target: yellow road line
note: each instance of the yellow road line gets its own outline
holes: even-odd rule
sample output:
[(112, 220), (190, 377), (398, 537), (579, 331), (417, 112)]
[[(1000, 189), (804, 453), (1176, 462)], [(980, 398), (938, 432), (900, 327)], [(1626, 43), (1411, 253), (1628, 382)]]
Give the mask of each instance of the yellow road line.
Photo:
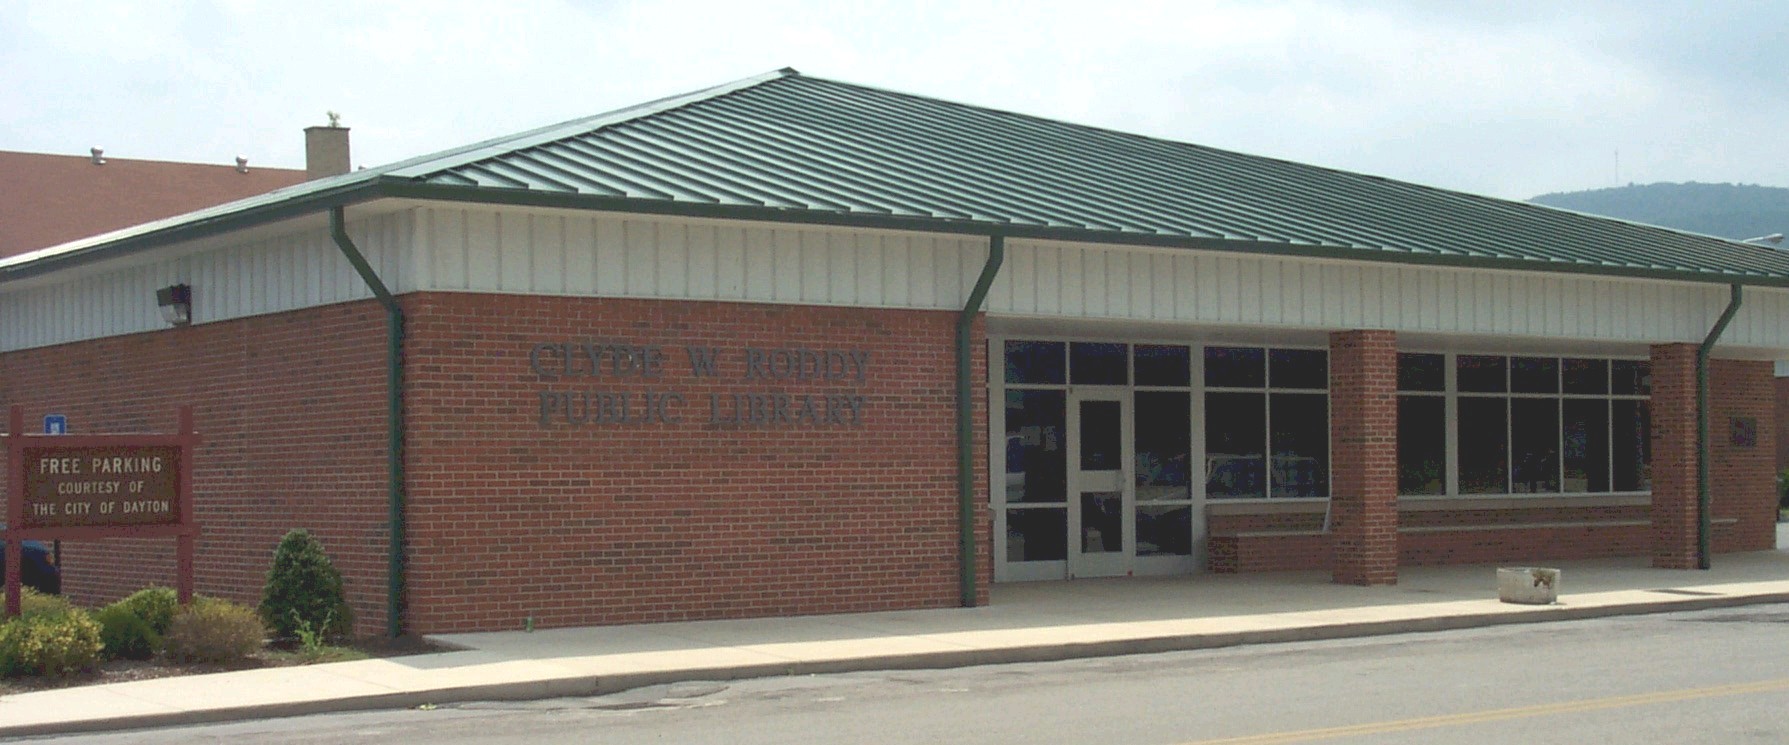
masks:
[(1715, 697), (1749, 694), (1789, 689), (1789, 678), (1764, 681), (1572, 701), (1548, 704), (1334, 727), (1189, 742), (1182, 745), (1270, 745), (1471, 724), (1512, 719), (1593, 711)]

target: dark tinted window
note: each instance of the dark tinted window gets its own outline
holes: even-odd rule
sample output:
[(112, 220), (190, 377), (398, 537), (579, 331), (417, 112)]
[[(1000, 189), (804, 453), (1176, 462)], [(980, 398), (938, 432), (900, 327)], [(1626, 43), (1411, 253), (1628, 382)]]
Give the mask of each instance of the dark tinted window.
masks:
[(1551, 358), (1515, 357), (1510, 360), (1510, 372), (1511, 390), (1520, 393), (1558, 393), (1559, 387), (1558, 360)]
[(1434, 354), (1400, 353), (1398, 357), (1398, 389), (1402, 391), (1424, 391), (1441, 392), (1445, 391), (1445, 355)]
[(1320, 350), (1273, 349), (1269, 352), (1270, 368), (1269, 384), (1276, 388), (1324, 389), (1328, 387), (1327, 352)]
[(1607, 360), (1593, 359), (1565, 359), (1562, 364), (1564, 392), (1570, 394), (1604, 394), (1608, 392), (1609, 365)]
[(1066, 383), (1065, 346), (1062, 342), (1006, 341), (1005, 346), (1005, 382), (1017, 384), (1061, 384)]
[(1144, 386), (1190, 386), (1190, 349), (1185, 346), (1136, 345), (1133, 352), (1136, 384)]
[(1086, 343), (1078, 342), (1070, 345), (1070, 370), (1072, 383), (1082, 385), (1124, 385), (1128, 383), (1128, 348), (1126, 344), (1112, 343)]
[(1204, 350), (1205, 371), (1204, 376), (1206, 385), (1216, 387), (1264, 387), (1266, 383), (1264, 350), (1259, 348), (1209, 347)]

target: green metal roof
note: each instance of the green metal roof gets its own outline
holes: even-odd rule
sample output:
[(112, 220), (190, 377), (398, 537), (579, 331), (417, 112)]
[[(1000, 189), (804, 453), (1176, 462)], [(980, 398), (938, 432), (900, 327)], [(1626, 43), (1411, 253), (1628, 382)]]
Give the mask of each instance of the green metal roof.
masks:
[(179, 236), (201, 225), (226, 230), (240, 215), (391, 196), (900, 228), (1398, 262), (1789, 286), (1789, 253), (1661, 228), (826, 80), (783, 70), (730, 84), (280, 191), (122, 233), (0, 261), (0, 276), (32, 269), (29, 264), (128, 244), (156, 234)]

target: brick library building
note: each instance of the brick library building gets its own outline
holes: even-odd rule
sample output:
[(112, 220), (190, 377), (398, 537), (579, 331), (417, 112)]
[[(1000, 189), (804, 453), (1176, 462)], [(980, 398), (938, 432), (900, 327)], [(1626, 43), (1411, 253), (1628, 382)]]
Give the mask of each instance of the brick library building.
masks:
[[(427, 633), (964, 606), (989, 603), (991, 584), (1081, 578), (1305, 570), (1344, 584), (1395, 584), (1400, 567), (1623, 557), (1664, 569), (1696, 569), (1714, 554), (1772, 549), (1776, 514), (1773, 362), (1789, 356), (1789, 256), (1765, 247), (849, 84), (784, 71), (376, 168), (348, 171), (345, 129), (313, 128), (314, 145), (341, 151), (336, 173), (181, 215), (0, 258), (0, 402), (84, 433), (162, 433), (187, 404), (200, 437), (193, 467), (199, 592), (254, 601), (278, 538), (293, 527), (316, 533), (343, 572), (361, 633)], [(173, 581), (173, 552), (150, 538), (64, 542), (64, 592), (87, 604)]]

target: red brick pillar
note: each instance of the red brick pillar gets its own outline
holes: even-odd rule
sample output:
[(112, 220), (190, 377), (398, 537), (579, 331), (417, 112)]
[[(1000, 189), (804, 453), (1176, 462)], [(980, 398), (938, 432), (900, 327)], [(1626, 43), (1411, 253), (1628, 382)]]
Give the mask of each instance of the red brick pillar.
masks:
[(1696, 370), (1697, 344), (1663, 344), (1651, 346), (1651, 417), (1650, 424), (1652, 501), (1651, 506), (1652, 566), (1660, 568), (1693, 569), (1697, 567), (1697, 529)]
[(1398, 534), (1396, 456), (1396, 333), (1382, 330), (1354, 330), (1330, 334), (1331, 460), (1331, 540), (1333, 581), (1340, 584), (1389, 585), (1397, 582)]

